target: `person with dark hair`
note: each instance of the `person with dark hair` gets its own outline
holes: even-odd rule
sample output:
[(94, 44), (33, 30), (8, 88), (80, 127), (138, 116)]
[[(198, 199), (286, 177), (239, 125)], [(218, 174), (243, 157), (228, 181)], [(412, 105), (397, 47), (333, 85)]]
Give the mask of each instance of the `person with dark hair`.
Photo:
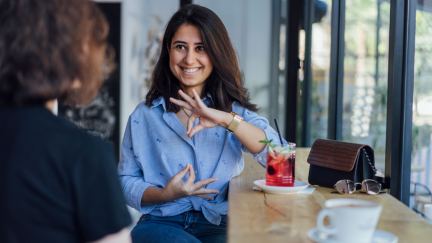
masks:
[(258, 109), (249, 100), (248, 93), (243, 83), (237, 58), (224, 24), (214, 12), (202, 6), (190, 4), (183, 7), (173, 15), (167, 25), (163, 39), (161, 52), (153, 73), (151, 86), (144, 103), (139, 104), (129, 118), (121, 148), (121, 155), (118, 171), (127, 203), (144, 214), (131, 232), (133, 242), (226, 242), (227, 193), (229, 181), (241, 173), (244, 163), (242, 152), (247, 150), (263, 163), (267, 152), (264, 145), (258, 141), (266, 139), (277, 139), (277, 134), (269, 125), (268, 121), (254, 112)]
[(71, 123), (54, 115), (52, 111), (58, 98), (70, 104), (77, 105), (87, 104), (95, 95), (111, 69), (112, 64), (107, 43), (108, 25), (102, 13), (93, 2), (86, 0), (0, 0), (0, 189), (2, 196), (0, 202), (0, 242), (10, 243), (29, 242), (130, 242), (130, 235), (126, 227), (131, 223), (116, 171), (116, 163), (112, 146), (98, 138), (84, 132)]

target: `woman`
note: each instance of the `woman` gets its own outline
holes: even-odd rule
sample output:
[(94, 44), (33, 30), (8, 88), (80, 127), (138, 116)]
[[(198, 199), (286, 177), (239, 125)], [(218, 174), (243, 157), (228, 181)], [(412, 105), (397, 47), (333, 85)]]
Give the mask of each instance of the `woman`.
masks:
[(242, 151), (249, 151), (258, 158), (266, 155), (265, 145), (258, 142), (264, 139), (276, 139), (277, 135), (266, 119), (256, 114), (256, 106), (250, 103), (247, 91), (243, 85), (236, 55), (223, 24), (216, 14), (207, 8), (196, 5), (187, 5), (174, 14), (168, 24), (164, 36), (160, 56), (153, 73), (152, 85), (147, 95), (145, 103), (140, 104), (130, 116), (122, 144), (119, 173), (128, 204), (144, 214), (132, 232), (133, 242), (225, 242), (226, 237), (227, 190), (230, 179), (240, 174), (243, 168)]
[(16, 243), (23, 242), (130, 242), (130, 236), (126, 228), (130, 223), (130, 219), (116, 174), (115, 160), (111, 146), (100, 139), (87, 134), (65, 120), (55, 116), (52, 112), (57, 98), (61, 98), (71, 104), (86, 104), (94, 97), (109, 69), (110, 63), (106, 54), (108, 27), (106, 20), (95, 4), (86, 0), (0, 0), (0, 189), (2, 196), (0, 203), (0, 242)]

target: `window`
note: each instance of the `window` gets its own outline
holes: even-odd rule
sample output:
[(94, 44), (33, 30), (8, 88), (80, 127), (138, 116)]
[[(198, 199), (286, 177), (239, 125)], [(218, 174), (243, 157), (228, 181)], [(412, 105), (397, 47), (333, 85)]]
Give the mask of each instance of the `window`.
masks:
[(310, 112), (310, 141), (313, 141), (318, 138), (327, 138), (328, 120), (328, 109), (330, 68), (331, 24), (331, 7), (332, 1), (324, 1), (320, 3), (326, 5), (314, 5), (315, 9), (319, 8), (322, 10), (314, 10), (316, 14), (319, 11), (323, 14), (319, 21), (312, 25), (311, 67), (312, 71), (311, 84), (311, 92), (310, 101), (311, 105)]
[(418, 2), (416, 14), (415, 47), (414, 76), (414, 88), (412, 113), (413, 117), (412, 134), (411, 172), (412, 192), (413, 196), (410, 201), (411, 207), (423, 214), (424, 204), (428, 203), (432, 203), (432, 198), (430, 189), (432, 188), (432, 180), (430, 177), (432, 174), (432, 167), (431, 163), (432, 157), (432, 61), (430, 57), (432, 54), (432, 48), (430, 36), (432, 35), (432, 2), (432, 0)]
[(345, 24), (345, 46), (343, 84), (344, 88), (343, 93), (343, 105), (342, 140), (368, 144), (375, 150), (376, 165), (379, 170), (384, 171), (386, 135), (386, 122), (387, 108), (388, 56), (390, 10), (390, 2), (378, 0), (352, 0), (346, 1)]

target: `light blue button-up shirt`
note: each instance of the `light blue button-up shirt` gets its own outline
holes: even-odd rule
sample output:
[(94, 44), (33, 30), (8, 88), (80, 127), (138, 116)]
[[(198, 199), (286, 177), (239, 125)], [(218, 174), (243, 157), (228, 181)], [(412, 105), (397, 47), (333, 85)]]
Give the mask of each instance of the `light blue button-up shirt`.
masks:
[[(219, 226), (221, 215), (226, 215), (228, 210), (227, 193), (229, 181), (234, 177), (240, 174), (244, 166), (242, 154), (245, 148), (234, 135), (221, 126), (202, 130), (189, 139), (186, 133), (186, 129), (174, 112), (166, 112), (165, 100), (161, 97), (153, 101), (152, 106), (148, 107), (143, 103), (139, 104), (129, 118), (121, 148), (121, 156), (118, 168), (118, 172), (127, 203), (144, 214), (150, 214), (158, 216), (171, 216), (180, 214), (186, 211), (193, 210), (201, 211), (208, 221)], [(141, 205), (141, 199), (144, 192), (149, 186), (164, 188), (172, 177), (185, 167), (189, 162), (196, 172), (196, 181), (212, 177), (219, 179), (206, 187), (219, 190), (218, 194), (211, 200), (206, 199), (196, 196), (183, 197), (174, 201), (158, 204), (148, 205)], [(265, 132), (267, 138), (278, 142), (278, 136), (266, 119), (234, 102), (232, 106), (233, 111), (243, 117), (245, 121), (259, 127)], [(266, 149), (259, 153), (254, 155), (255, 159), (265, 166)], [(211, 97), (206, 97), (204, 102), (211, 106)]]

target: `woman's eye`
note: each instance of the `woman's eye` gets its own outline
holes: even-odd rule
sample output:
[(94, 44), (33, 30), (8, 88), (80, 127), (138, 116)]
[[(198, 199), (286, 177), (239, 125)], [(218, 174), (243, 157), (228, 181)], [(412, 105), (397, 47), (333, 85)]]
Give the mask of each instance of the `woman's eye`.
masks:
[(176, 44), (175, 49), (180, 50), (184, 50), (187, 48), (183, 45), (177, 45)]
[(198, 46), (197, 48), (196, 46), (196, 51), (201, 52), (205, 51), (204, 46)]

